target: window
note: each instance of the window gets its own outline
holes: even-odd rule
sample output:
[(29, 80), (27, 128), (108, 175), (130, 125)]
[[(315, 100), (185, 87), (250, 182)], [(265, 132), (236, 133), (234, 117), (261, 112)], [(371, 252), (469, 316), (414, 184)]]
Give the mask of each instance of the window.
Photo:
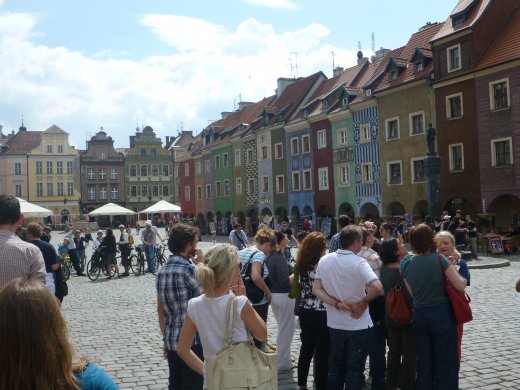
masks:
[(386, 133), (386, 140), (392, 140), (397, 139), (400, 137), (399, 126), (399, 118), (395, 117), (397, 118), (392, 118), (388, 119), (385, 121)]
[(415, 63), (415, 71), (418, 72), (422, 71), (424, 69), (424, 65), (423, 62), (419, 62)]
[(490, 98), (490, 110), (498, 110), (510, 107), (509, 100), (510, 102), (509, 91), (509, 79), (504, 79), (491, 83), (489, 88)]
[(163, 185), (162, 188), (162, 195), (166, 197), (170, 195), (170, 186), (166, 185)]
[(262, 176), (262, 192), (265, 193), (269, 192), (269, 177), (267, 176)]
[(57, 174), (63, 174), (63, 162), (61, 161), (57, 161)]
[(304, 170), (303, 173), (303, 190), (311, 190), (312, 188), (312, 175), (310, 170)]
[[(169, 176), (170, 174), (169, 164), (163, 164), (162, 167), (163, 172), (162, 173), (163, 176)], [(200, 162), (199, 163), (200, 165)]]
[(218, 197), (222, 196), (222, 183), (220, 181), (216, 181), (215, 184), (215, 196)]
[(189, 177), (190, 174), (189, 163), (185, 163), (184, 166), (184, 175), (185, 177)]
[(263, 160), (267, 160), (268, 158), (268, 150), (267, 145), (262, 145), (261, 148), (261, 159)]
[(284, 175), (277, 175), (275, 179), (276, 183), (276, 192), (279, 193), (284, 193), (285, 191)]
[(322, 100), (322, 109), (325, 108), (329, 107), (328, 106), (328, 101), (324, 100), (323, 102)]
[(175, 195), (174, 196), (179, 199), (180, 199), (180, 188), (178, 184), (175, 187), (174, 185), (174, 189)]
[(43, 196), (43, 184), (41, 183), (36, 183), (36, 196), (41, 197)]
[(151, 148), (150, 153), (151, 151), (151, 156), (154, 157), (158, 156), (157, 155), (157, 149), (155, 148)]
[(447, 49), (448, 72), (453, 72), (451, 71), (459, 70), (461, 67), (461, 60), (460, 45), (456, 45), (448, 48)]
[(413, 158), (412, 160), (411, 158), (412, 178), (412, 182), (415, 183), (427, 181), (426, 180), (424, 169), (424, 159), (422, 158)]
[(134, 197), (137, 196), (137, 187), (136, 185), (132, 185), (131, 187), (130, 185), (130, 195)]
[(219, 169), (220, 167), (220, 156), (218, 155), (216, 156), (215, 157), (215, 169)]
[(339, 182), (340, 186), (349, 186), (350, 184), (350, 169), (348, 165), (340, 165), (338, 170), (339, 178)]
[(449, 146), (449, 166), (450, 172), (464, 171), (464, 161), (463, 144), (454, 144)]
[(14, 174), (17, 175), (21, 175), (21, 163), (15, 163), (14, 166)]
[(144, 177), (148, 176), (148, 166), (146, 165), (141, 165), (140, 168), (141, 172), (141, 176)]
[(318, 148), (326, 148), (327, 146), (326, 130), (319, 130), (317, 133), (318, 144)]
[(100, 152), (99, 155), (99, 160), (104, 160), (106, 159), (106, 155), (105, 152)]
[(140, 156), (144, 157), (145, 155), (146, 157), (146, 148), (141, 148), (140, 151)]
[(156, 164), (152, 164), (151, 167), (151, 176), (153, 176), (157, 177), (159, 173), (158, 169), (158, 165)]
[(398, 72), (395, 70), (394, 70), (389, 73), (389, 80), (396, 80), (398, 75)]
[(310, 153), (310, 137), (309, 135), (306, 135), (302, 136), (302, 153)]
[(292, 187), (293, 191), (300, 191), (301, 187), (300, 180), (300, 172), (293, 172), (292, 175)]
[(87, 188), (88, 199), (91, 200), (95, 200), (96, 198), (96, 189), (95, 185), (88, 185)]
[(74, 194), (74, 183), (72, 182), (68, 182), (67, 185), (67, 196), (73, 196)]
[(184, 197), (185, 197), (185, 201), (190, 201), (190, 188), (189, 186), (185, 186)]
[(36, 161), (36, 174), (42, 174), (42, 161)]
[(291, 155), (298, 155), (299, 153), (299, 145), (298, 138), (296, 137), (292, 138), (291, 139)]
[(118, 199), (118, 186), (112, 186), (111, 189), (111, 199)]
[(424, 116), (424, 111), (420, 111), (422, 112), (411, 113), (409, 116), (410, 135), (415, 135), (424, 133), (425, 129)]
[(364, 124), (360, 126), (360, 137), (361, 143), (366, 143), (371, 141), (370, 126), (370, 124)]
[(255, 180), (253, 179), (248, 179), (248, 182), (247, 191), (249, 195), (254, 195), (256, 193), (255, 184)]
[(47, 183), (47, 196), (54, 196), (53, 187), (53, 183)]
[(95, 179), (95, 172), (93, 168), (87, 168), (87, 179), (91, 180)]
[(513, 161), (512, 146), (512, 137), (497, 139), (491, 141), (492, 162), (492, 166), (507, 166), (512, 165)]
[(373, 178), (372, 163), (368, 162), (370, 163), (362, 163), (361, 166), (361, 178), (362, 184), (370, 184), (373, 182)]
[(206, 187), (206, 199), (211, 199), (211, 184), (207, 184)]
[(202, 171), (202, 165), (201, 161), (197, 161), (195, 164), (196, 171), (196, 175), (201, 175)]
[(459, 94), (447, 96), (446, 99), (446, 104), (447, 118), (450, 119), (454, 119), (462, 117), (463, 113), (463, 110), (462, 95), (460, 92)]
[(15, 196), (18, 197), (22, 197), (22, 185), (18, 184), (16, 184), (15, 187)]
[(196, 189), (196, 199), (198, 200), (202, 200), (202, 188), (201, 186), (197, 186)]
[(57, 195), (60, 196), (64, 196), (64, 187), (62, 182), (58, 182), (57, 185)]
[(116, 168), (111, 168), (110, 174), (110, 178), (113, 180), (119, 179), (118, 178), (118, 172)]
[(246, 159), (248, 164), (252, 164), (254, 162), (253, 159), (253, 151), (252, 149), (248, 149), (246, 153), (247, 158)]
[(228, 167), (229, 163), (228, 153), (224, 153), (223, 156), (223, 167), (226, 168)]
[(148, 196), (148, 186), (142, 185), (144, 186), (140, 186), (141, 194), (141, 196)]
[(57, 152), (59, 153), (63, 153), (63, 145), (58, 145), (57, 148)]
[(106, 178), (106, 169), (104, 168), (100, 168), (99, 171), (98, 175), (99, 179), (105, 180)]
[(235, 183), (235, 193), (238, 195), (242, 195), (242, 179), (240, 178), (236, 178)]
[(234, 151), (234, 157), (235, 155), (234, 161), (234, 165), (237, 166), (241, 166), (241, 153), (240, 149), (238, 149)]
[(47, 161), (46, 164), (46, 173), (48, 174), (52, 174), (53, 172), (53, 165), (52, 161)]
[(282, 159), (283, 157), (283, 144), (281, 143), (277, 143), (274, 145), (274, 149), (275, 159)]
[(318, 170), (319, 190), (328, 190), (329, 188), (328, 175), (328, 168), (326, 167), (324, 168), (319, 168)]
[(71, 161), (67, 161), (67, 174), (73, 174), (73, 162)]
[(231, 189), (230, 188), (230, 183), (228, 179), (224, 180), (224, 196), (230, 196)]
[(102, 200), (106, 200), (108, 196), (107, 189), (107, 187), (103, 185), (99, 187), (99, 199)]
[(206, 160), (204, 161), (205, 163), (205, 171), (206, 173), (210, 173), (211, 171), (210, 160)]
[(151, 186), (151, 191), (152, 189), (151, 194), (152, 196), (157, 197), (159, 196), (159, 187), (158, 185), (155, 185)]
[(397, 185), (402, 184), (402, 166), (401, 161), (392, 161), (387, 163), (387, 167), (388, 183), (390, 185)]
[(53, 147), (52, 149), (52, 145), (47, 145), (47, 153), (52, 153)]
[(346, 128), (342, 128), (337, 130), (337, 139), (338, 145), (346, 145), (347, 143), (347, 130)]

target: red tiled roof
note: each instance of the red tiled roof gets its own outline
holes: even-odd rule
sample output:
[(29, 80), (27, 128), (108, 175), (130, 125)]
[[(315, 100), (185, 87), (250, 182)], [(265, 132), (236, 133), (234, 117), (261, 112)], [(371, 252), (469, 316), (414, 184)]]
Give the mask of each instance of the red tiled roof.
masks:
[[(448, 36), (456, 32), (472, 27), (479, 19), (492, 0), (460, 0), (450, 15), (450, 17), (445, 21), (440, 30), (430, 41), (433, 42)], [(452, 17), (463, 12), (470, 7), (473, 7), (467, 16), (463, 24), (454, 28), (452, 22)]]
[(7, 148), (3, 154), (11, 155), (14, 154), (24, 154), (28, 153), (35, 148), (40, 145), (41, 141), (41, 131), (19, 131), (9, 139), (5, 144)]
[(511, 14), (510, 18), (500, 33), (496, 37), (478, 64), (476, 68), (481, 69), (520, 58), (520, 8), (518, 8)]

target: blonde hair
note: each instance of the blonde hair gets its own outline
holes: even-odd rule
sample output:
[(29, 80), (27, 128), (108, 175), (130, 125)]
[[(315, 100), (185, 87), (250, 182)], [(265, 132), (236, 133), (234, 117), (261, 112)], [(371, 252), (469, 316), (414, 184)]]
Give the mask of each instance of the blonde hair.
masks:
[(229, 284), (233, 275), (233, 271), (239, 264), (239, 255), (236, 247), (226, 244), (220, 244), (211, 248), (204, 256), (204, 261), (196, 266), (195, 276), (198, 282), (202, 285), (203, 289), (206, 294), (212, 294), (219, 288), (224, 285)]
[(56, 389), (80, 389), (73, 371), (80, 367), (73, 365), (73, 351), (68, 339), (66, 324), (59, 307), (57, 300), (42, 283), (18, 278), (10, 282), (1, 289), (0, 294), (0, 373), (0, 389), (24, 389), (47, 390)]
[(445, 237), (449, 239), (452, 244), (454, 248), (454, 252), (459, 258), (461, 257), (461, 253), (457, 250), (455, 243), (455, 239), (452, 233), (446, 230), (442, 230), (437, 233), (436, 234), (434, 238), (437, 248), (438, 246), (438, 240), (443, 237)]
[(276, 237), (273, 231), (267, 227), (261, 227), (257, 232), (255, 236), (255, 240), (257, 244), (262, 245), (269, 242), (274, 249), (276, 246)]

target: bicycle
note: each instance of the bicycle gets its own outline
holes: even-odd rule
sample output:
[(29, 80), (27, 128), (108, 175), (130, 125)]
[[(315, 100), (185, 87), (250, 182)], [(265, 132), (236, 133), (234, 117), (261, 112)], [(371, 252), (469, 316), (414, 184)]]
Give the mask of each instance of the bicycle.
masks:
[(166, 258), (165, 252), (166, 248), (164, 244), (160, 243), (161, 244), (156, 244), (154, 247), (156, 265), (156, 269), (158, 269), (165, 264), (168, 260), (167, 256)]
[(144, 246), (140, 244), (141, 245), (136, 245), (135, 248), (136, 253), (132, 253), (130, 256), (130, 266), (134, 275), (139, 276), (142, 272), (144, 275), (145, 271), (145, 260), (146, 262), (144, 251)]
[[(99, 246), (93, 253), (91, 259), (87, 264), (86, 269), (86, 273), (88, 277), (91, 281), (96, 281), (99, 277), (102, 270), (105, 276), (108, 276), (105, 260), (102, 255), (103, 248)], [(115, 267), (111, 268), (110, 276), (113, 277), (115, 274)]]
[(72, 264), (70, 257), (68, 253), (68, 249), (62, 244), (58, 246), (59, 260), (59, 265), (62, 271), (64, 276), (64, 280), (66, 281), (70, 279)]

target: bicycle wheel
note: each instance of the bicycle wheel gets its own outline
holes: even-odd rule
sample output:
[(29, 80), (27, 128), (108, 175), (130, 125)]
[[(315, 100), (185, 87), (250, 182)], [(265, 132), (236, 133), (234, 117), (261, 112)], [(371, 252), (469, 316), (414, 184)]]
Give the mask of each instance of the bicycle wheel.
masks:
[(99, 265), (97, 261), (90, 260), (87, 264), (86, 271), (88, 278), (93, 281), (97, 280), (99, 278), (101, 270), (101, 266)]
[(69, 266), (65, 263), (60, 263), (60, 267), (62, 271), (64, 276), (64, 280), (67, 281), (69, 280), (71, 271), (70, 270)]
[(132, 254), (130, 257), (130, 266), (134, 275), (139, 276), (141, 273), (141, 264), (137, 255), (136, 254)]

